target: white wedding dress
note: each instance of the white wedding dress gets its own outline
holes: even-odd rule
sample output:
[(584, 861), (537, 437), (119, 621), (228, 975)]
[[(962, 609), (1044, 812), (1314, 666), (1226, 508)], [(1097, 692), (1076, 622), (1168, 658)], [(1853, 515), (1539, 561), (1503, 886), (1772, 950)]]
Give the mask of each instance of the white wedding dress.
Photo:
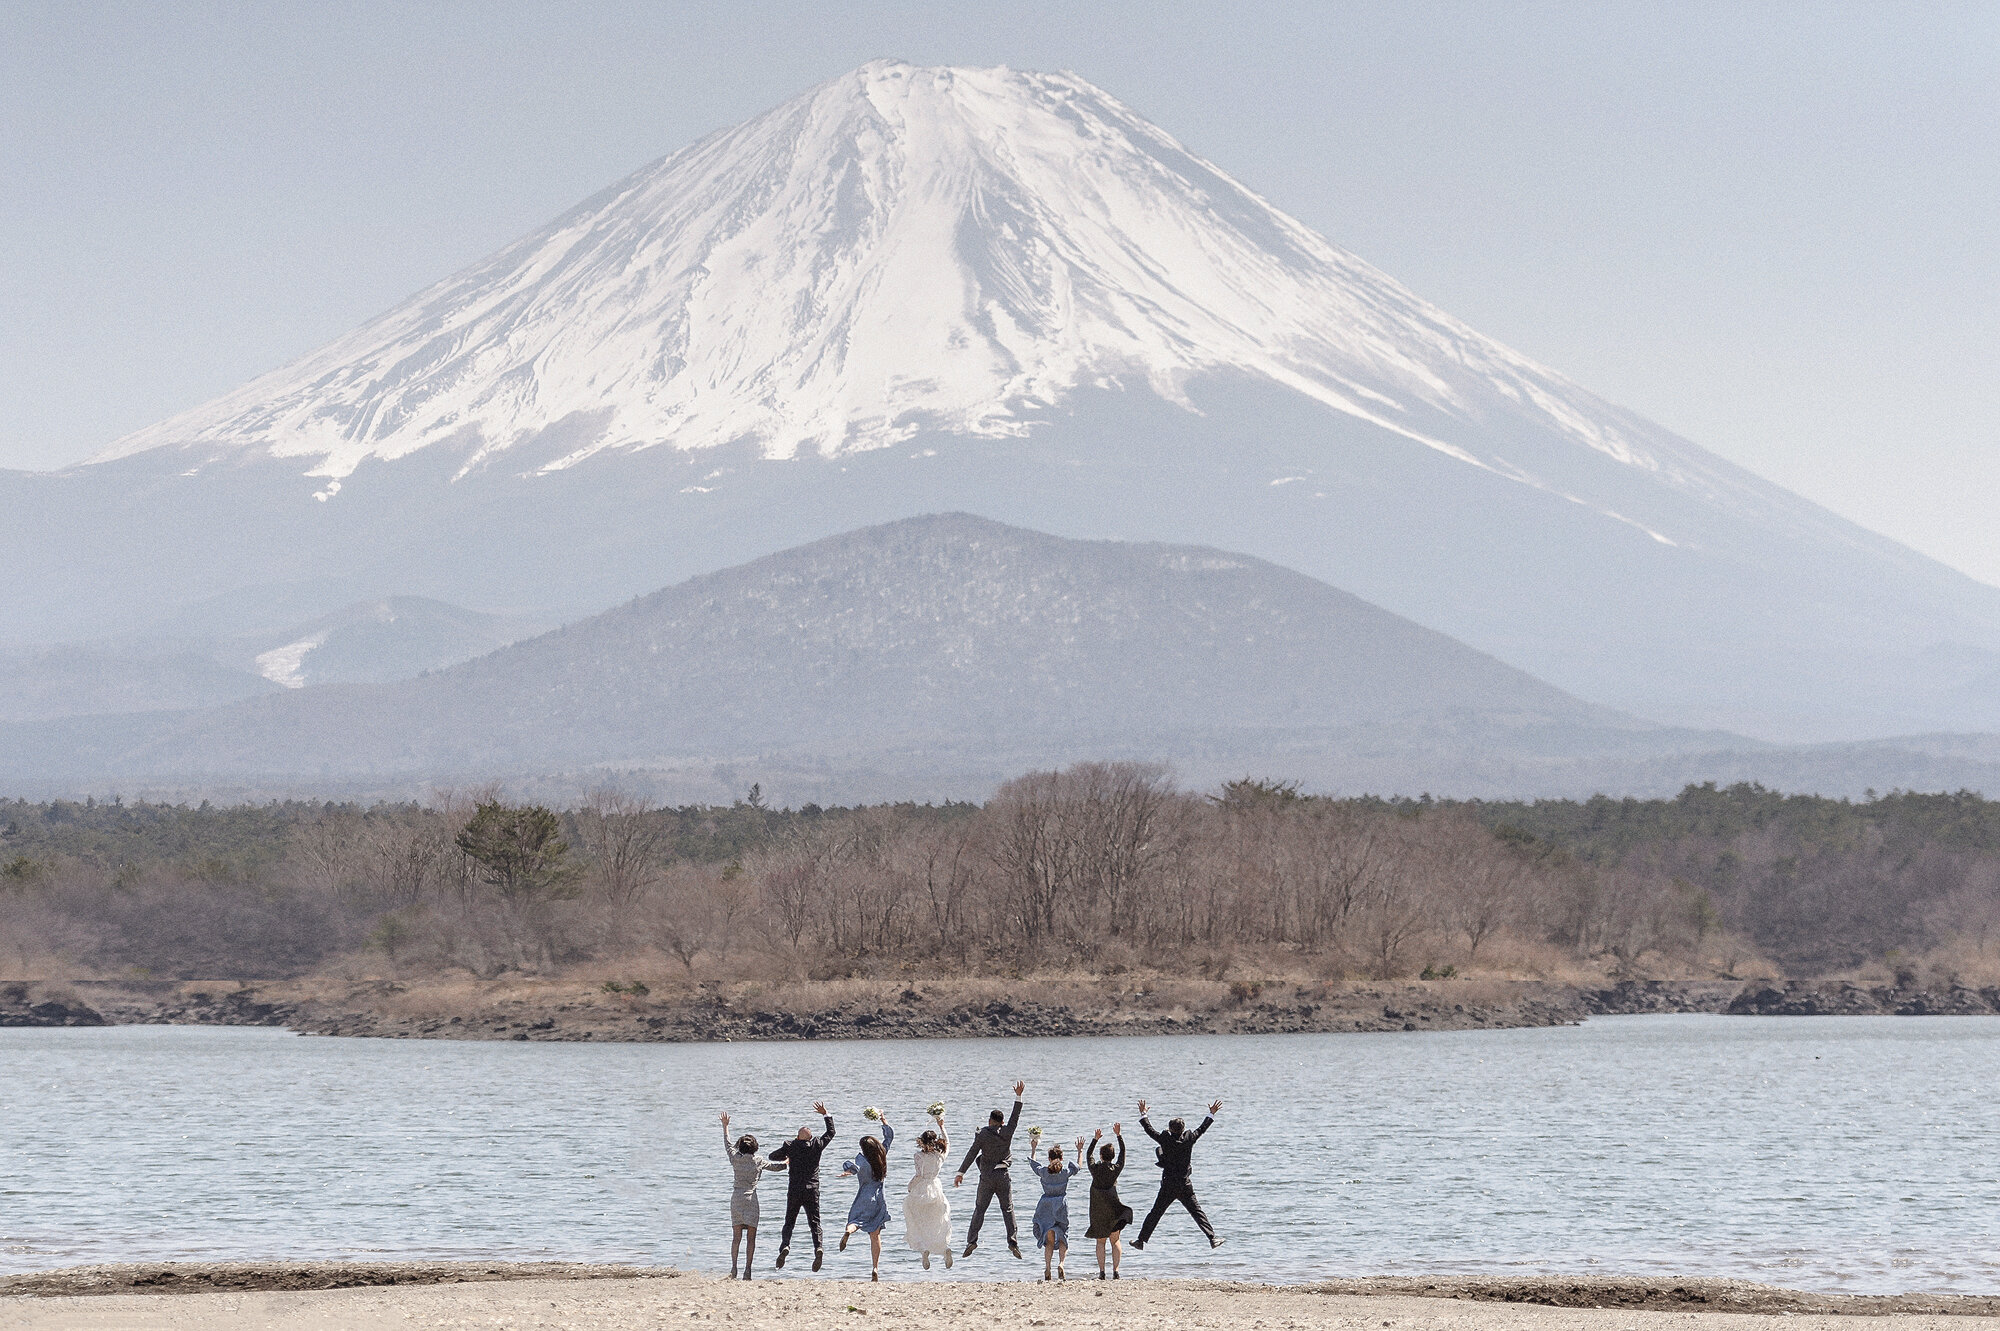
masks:
[(943, 1152), (919, 1152), (915, 1157), (913, 1173), (909, 1182), (905, 1205), (906, 1239), (909, 1247), (921, 1253), (942, 1253), (949, 1259), (953, 1239), (950, 1205), (939, 1175), (945, 1157)]

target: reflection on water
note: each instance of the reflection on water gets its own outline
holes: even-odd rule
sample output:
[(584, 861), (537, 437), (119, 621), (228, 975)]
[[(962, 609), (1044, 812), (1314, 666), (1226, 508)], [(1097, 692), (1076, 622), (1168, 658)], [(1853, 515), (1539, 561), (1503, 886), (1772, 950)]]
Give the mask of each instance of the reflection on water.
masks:
[[(1752, 1018), (1680, 1016), (1599, 1019), (1577, 1028), (1501, 1032), (669, 1046), (346, 1040), (233, 1028), (0, 1029), (0, 1270), (132, 1259), (363, 1255), (594, 1259), (726, 1269), (728, 1176), (716, 1113), (770, 1142), (807, 1121), (817, 1096), (834, 1108), (842, 1140), (826, 1156), (828, 1226), (844, 1216), (853, 1183), (834, 1177), (875, 1103), (913, 1130), (930, 1100), (946, 1100), (955, 1132), (967, 1132), (1019, 1076), (1030, 1082), (1024, 1119), (1066, 1140), (1120, 1117), (1139, 1146), (1133, 1101), (1145, 1095), (1160, 1119), (1223, 1097), (1226, 1111), (1197, 1152), (1196, 1184), (1229, 1246), (1211, 1255), (1178, 1208), (1127, 1272), (1297, 1281), (1332, 1274), (1480, 1271), (1725, 1274), (1829, 1291), (2000, 1290), (2000, 1018)], [(952, 1273), (921, 1273), (899, 1239), (908, 1152), (900, 1142), (892, 1163), (884, 1278), (1038, 1278), (994, 1239)], [(1149, 1150), (1134, 1149), (1125, 1197), (1143, 1213), (1156, 1178)], [(767, 1193), (760, 1256), (767, 1275), (783, 1179)], [(827, 1274), (865, 1273), (866, 1246), (828, 1259)], [(971, 1185), (952, 1193), (962, 1234)], [(1071, 1260), (1093, 1266), (1086, 1240)]]

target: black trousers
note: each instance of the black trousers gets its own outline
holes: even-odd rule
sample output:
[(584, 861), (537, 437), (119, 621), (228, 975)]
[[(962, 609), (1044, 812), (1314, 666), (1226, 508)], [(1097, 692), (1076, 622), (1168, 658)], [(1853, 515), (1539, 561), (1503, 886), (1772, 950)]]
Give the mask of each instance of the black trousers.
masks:
[(1190, 1180), (1171, 1182), (1163, 1181), (1155, 1201), (1144, 1222), (1138, 1241), (1141, 1246), (1150, 1241), (1156, 1227), (1170, 1206), (1177, 1201), (1183, 1205), (1212, 1245), (1216, 1241), (1212, 1225), (1196, 1197)]
[(976, 1244), (990, 1203), (997, 1198), (1009, 1243), (1017, 1243), (1017, 1230), (1011, 1195), (1011, 1179), (1009, 1170), (995, 1170), (990, 1172), (982, 1172), (979, 1179), (974, 1213), (967, 1231), (966, 1242), (968, 1248)]
[(788, 1249), (791, 1245), (796, 1222), (802, 1209), (805, 1213), (811, 1238), (816, 1252), (823, 1247), (823, 1241), (818, 1188), (788, 1191), (785, 1218), (781, 1234), (781, 1249)]

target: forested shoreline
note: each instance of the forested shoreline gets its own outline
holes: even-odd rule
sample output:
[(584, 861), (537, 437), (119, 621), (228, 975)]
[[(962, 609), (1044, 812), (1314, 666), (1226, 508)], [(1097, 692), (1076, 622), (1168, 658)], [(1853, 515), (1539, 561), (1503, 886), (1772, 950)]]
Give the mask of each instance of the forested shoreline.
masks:
[(609, 789), (566, 811), (512, 805), (494, 791), (442, 795), (426, 805), (270, 804), (247, 806), (0, 802), (0, 979), (272, 979), (319, 975), (398, 977), (606, 976), (607, 983), (689, 987), (726, 982), (1165, 974), (1219, 981), (1382, 981), (1482, 975), (1521, 979), (1847, 977), (1908, 987), (1991, 983), (2000, 927), (2000, 803), (1972, 794), (1895, 793), (1859, 802), (1777, 794), (1754, 786), (1689, 788), (1673, 799), (1503, 802), (1311, 797), (1284, 783), (1244, 780), (1207, 793), (1179, 790), (1161, 769), (1130, 764), (1087, 764), (1010, 781), (988, 803), (773, 809), (753, 790), (731, 805), (655, 809)]

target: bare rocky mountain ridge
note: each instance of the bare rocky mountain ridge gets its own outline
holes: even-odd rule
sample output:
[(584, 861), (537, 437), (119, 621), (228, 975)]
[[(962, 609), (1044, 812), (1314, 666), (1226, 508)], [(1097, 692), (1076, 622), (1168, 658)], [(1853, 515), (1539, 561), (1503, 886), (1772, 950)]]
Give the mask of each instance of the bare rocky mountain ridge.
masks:
[(2000, 726), (2000, 697), (1980, 684), (2000, 666), (2000, 594), (1750, 475), (1470, 329), (1281, 212), (1100, 89), (1070, 75), (932, 68), (877, 61), (643, 169), (538, 231), (296, 363), (119, 443), (97, 462), (52, 475), (0, 474), (0, 556), (15, 573), (0, 590), (0, 623), (17, 643), (106, 635), (184, 603), (245, 604), (301, 583), (338, 588), (341, 600), (421, 595), (489, 611), (533, 605), (572, 616), (804, 542), (918, 514), (962, 510), (1066, 536), (1213, 545), (1285, 565), (1471, 645), (1587, 701), (1670, 724), (1824, 741)]

